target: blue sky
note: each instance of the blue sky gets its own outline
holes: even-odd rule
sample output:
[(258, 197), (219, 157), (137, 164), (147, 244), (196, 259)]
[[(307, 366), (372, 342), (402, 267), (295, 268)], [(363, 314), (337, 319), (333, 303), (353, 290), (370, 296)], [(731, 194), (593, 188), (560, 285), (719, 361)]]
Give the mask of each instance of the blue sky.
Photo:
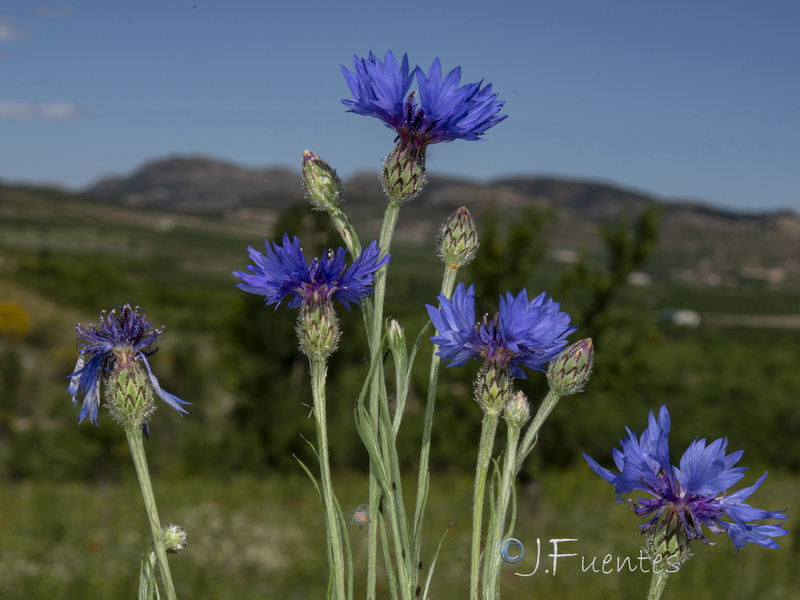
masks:
[(376, 120), (347, 113), (339, 101), (349, 94), (338, 66), (351, 66), (353, 54), (407, 52), (412, 63), (427, 69), (438, 55), (445, 70), (461, 65), (464, 82), (491, 81), (510, 117), (488, 132), (484, 142), (459, 141), (430, 148), (428, 170), (482, 181), (510, 175), (553, 175), (606, 181), (670, 198), (691, 198), (745, 210), (800, 209), (800, 47), (798, 2), (586, 0), (492, 2), (415, 0), (401, 2), (176, 0), (38, 2), (34, 0), (3, 0), (0, 4), (0, 180), (55, 183), (77, 188), (110, 174), (126, 174), (149, 160), (176, 154), (213, 156), (251, 167), (286, 166), (298, 168), (303, 149), (312, 149), (347, 177), (358, 170), (377, 169), (392, 146), (393, 133)]

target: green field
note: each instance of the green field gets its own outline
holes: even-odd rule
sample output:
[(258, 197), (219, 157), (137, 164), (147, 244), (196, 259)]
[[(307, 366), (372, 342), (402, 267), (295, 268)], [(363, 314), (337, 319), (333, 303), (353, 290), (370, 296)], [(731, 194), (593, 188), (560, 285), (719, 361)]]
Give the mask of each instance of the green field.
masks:
[[(170, 559), (179, 597), (200, 600), (236, 600), (244, 598), (316, 599), (325, 597), (326, 576), (321, 509), (309, 481), (300, 476), (260, 479), (249, 477), (155, 480), (162, 520), (183, 525), (190, 533), (188, 549)], [(115, 484), (90, 485), (78, 483), (54, 485), (39, 481), (20, 482), (0, 487), (0, 590), (4, 598), (71, 600), (77, 598), (119, 600), (135, 597), (139, 556), (149, 543), (143, 509), (136, 484), (128, 480)], [(635, 567), (642, 542), (635, 516), (623, 505), (616, 505), (612, 488), (584, 467), (547, 475), (520, 491), (517, 537), (526, 545), (526, 555), (520, 563), (503, 569), (503, 598), (615, 599), (644, 598), (650, 576), (623, 563), (617, 572), (617, 559), (629, 558)], [(715, 546), (693, 545), (694, 557), (669, 581), (664, 598), (724, 598), (730, 600), (794, 599), (800, 586), (800, 548), (792, 535), (780, 539), (780, 550), (749, 546), (737, 554), (726, 537)], [(427, 523), (427, 538), (432, 544), (452, 522), (430, 589), (432, 598), (464, 598), (467, 594), (471, 483), (467, 477), (434, 477)], [(800, 506), (800, 477), (773, 472), (759, 494), (758, 507)], [(336, 481), (342, 505), (353, 509), (366, 498), (366, 480), (354, 475)], [(349, 529), (358, 565), (365, 552), (366, 529), (353, 524)], [(578, 539), (559, 546), (559, 553), (576, 553), (580, 556), (557, 559), (556, 573), (552, 574), (552, 539)], [(539, 571), (528, 578), (514, 573), (531, 573), (536, 567), (536, 539), (541, 542)], [(356, 575), (356, 597), (365, 597), (362, 571)], [(377, 598), (389, 597), (385, 580)], [(603, 573), (603, 559), (612, 556)], [(425, 556), (429, 558), (433, 549), (428, 544)]]
[[(104, 204), (60, 192), (0, 187), (0, 598), (134, 598), (139, 556), (147, 545), (147, 528), (123, 433), (102, 410), (99, 427), (75, 424), (77, 413), (66, 393), (66, 378), (75, 365), (75, 322), (94, 322), (99, 311), (126, 302), (142, 305), (157, 325), (167, 324), (167, 336), (152, 363), (164, 388), (193, 403), (184, 419), (165, 408), (156, 412), (147, 449), (163, 519), (189, 529), (190, 547), (172, 561), (180, 598), (323, 598), (327, 581), (321, 510), (310, 482), (302, 476), (292, 453), (312, 464), (313, 458), (302, 436), (313, 438), (306, 362), (296, 349), (293, 313), (262, 309), (262, 300), (236, 290), (231, 272), (247, 265), (246, 247), (274, 234), (263, 223), (234, 222), (218, 217), (156, 213)], [(641, 572), (583, 573), (579, 559), (564, 558), (555, 575), (543, 573), (552, 538), (578, 538), (570, 550), (591, 557), (637, 557), (641, 543), (634, 514), (615, 502), (614, 491), (587, 468), (580, 454), (586, 451), (606, 465), (626, 426), (642, 431), (648, 411), (666, 403), (673, 417), (673, 459), (696, 437), (729, 437), (729, 450), (745, 449), (742, 465), (751, 467), (744, 486), (768, 469), (771, 476), (751, 500), (755, 507), (790, 510), (789, 531), (800, 503), (800, 455), (795, 442), (800, 425), (800, 335), (794, 321), (800, 308), (800, 292), (747, 286), (714, 288), (657, 280), (647, 287), (625, 287), (614, 300), (596, 344), (598, 358), (592, 380), (584, 394), (563, 400), (543, 429), (539, 445), (523, 471), (517, 535), (529, 552), (515, 571), (532, 571), (537, 537), (542, 543), (542, 564), (534, 577), (517, 576), (513, 567), (504, 568), (503, 598), (642, 598), (649, 580)], [(432, 447), (433, 478), (426, 543), (432, 545), (452, 521), (431, 591), (432, 598), (465, 598), (471, 505), (470, 475), (474, 467), (481, 413), (471, 398), (475, 366), (443, 370)], [(726, 537), (714, 547), (695, 544), (695, 557), (669, 583), (665, 598), (792, 599), (800, 588), (800, 548), (793, 534), (779, 539), (779, 551), (752, 546), (736, 554)], [(352, 421), (352, 404), (365, 372), (361, 315), (357, 310), (340, 312), (345, 337), (331, 364), (329, 383), (331, 449), (341, 503), (349, 511), (366, 500), (366, 456)], [(411, 341), (427, 319), (422, 305), (435, 302), (442, 268), (431, 245), (395, 245), (386, 313), (401, 320)], [(400, 440), (400, 460), (409, 476), (417, 463), (429, 348), (421, 350)], [(571, 314), (580, 314), (590, 291), (563, 285), (564, 266), (543, 258), (513, 285), (550, 291)], [(682, 328), (661, 321), (665, 309), (690, 308), (703, 315), (700, 328)], [(317, 226), (291, 214), (281, 216), (277, 231), (315, 231)], [(365, 529), (349, 528), (357, 563), (364, 553)], [(535, 400), (543, 394), (541, 377), (518, 383)], [(413, 493), (413, 478), (403, 488)]]

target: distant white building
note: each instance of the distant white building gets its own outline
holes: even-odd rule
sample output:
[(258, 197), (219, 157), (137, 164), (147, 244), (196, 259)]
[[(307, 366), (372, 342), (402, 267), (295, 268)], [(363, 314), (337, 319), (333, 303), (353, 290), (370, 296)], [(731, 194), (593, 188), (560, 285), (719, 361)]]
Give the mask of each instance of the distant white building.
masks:
[(687, 309), (675, 309), (662, 312), (662, 320), (666, 321), (678, 326), (689, 327), (698, 327), (702, 321), (700, 314), (695, 311)]
[(628, 276), (628, 283), (633, 286), (649, 286), (652, 282), (652, 277), (647, 273), (640, 271), (633, 271)]

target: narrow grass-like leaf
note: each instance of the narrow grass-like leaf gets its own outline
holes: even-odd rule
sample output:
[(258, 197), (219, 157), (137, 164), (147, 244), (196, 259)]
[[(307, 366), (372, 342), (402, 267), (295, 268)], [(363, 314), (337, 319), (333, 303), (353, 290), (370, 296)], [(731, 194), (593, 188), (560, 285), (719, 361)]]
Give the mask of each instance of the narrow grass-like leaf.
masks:
[(292, 455), (304, 471), (307, 474), (319, 496), (322, 498), (322, 494), (317, 481), (315, 477), (312, 473), (299, 457), (293, 454)]
[(393, 600), (397, 600), (398, 595), (396, 573), (391, 560), (391, 554), (388, 543), (388, 538), (385, 520), (383, 513), (381, 512), (379, 516), (380, 530), (379, 536), (382, 543), (386, 571), (390, 589), (390, 594)]
[(452, 522), (445, 530), (440, 539), (430, 564), (424, 590), (422, 596), (422, 600), (427, 600), (430, 586), (438, 557), (443, 545), (443, 543), (453, 524)]

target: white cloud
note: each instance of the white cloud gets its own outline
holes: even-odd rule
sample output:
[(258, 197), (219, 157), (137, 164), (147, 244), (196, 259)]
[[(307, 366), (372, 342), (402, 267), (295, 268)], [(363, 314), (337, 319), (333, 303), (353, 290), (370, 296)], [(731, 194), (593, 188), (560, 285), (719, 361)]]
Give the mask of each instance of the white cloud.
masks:
[(53, 102), (40, 106), (37, 113), (46, 119), (59, 120), (72, 120), (79, 117), (79, 111), (72, 105), (66, 102)]
[(0, 42), (7, 41), (13, 41), (24, 37), (23, 32), (15, 28), (9, 20), (0, 18)]
[(33, 106), (24, 103), (0, 100), (0, 119), (23, 119), (33, 117), (36, 111)]
[(80, 111), (73, 105), (67, 102), (52, 102), (39, 105), (21, 102), (0, 100), (0, 119), (18, 120), (34, 118), (40, 118), (48, 120), (74, 120), (81, 116)]

